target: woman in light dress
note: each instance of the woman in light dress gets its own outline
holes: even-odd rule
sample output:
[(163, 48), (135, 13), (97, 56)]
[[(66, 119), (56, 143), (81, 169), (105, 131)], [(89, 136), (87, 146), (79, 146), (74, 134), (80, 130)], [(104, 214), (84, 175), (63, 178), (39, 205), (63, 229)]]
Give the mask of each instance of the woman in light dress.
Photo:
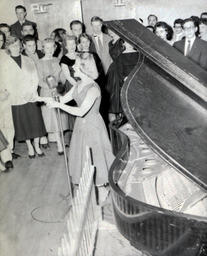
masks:
[[(41, 97), (52, 97), (53, 91), (48, 82), (48, 77), (53, 77), (55, 81), (56, 85), (65, 78), (61, 77), (62, 73), (61, 68), (59, 64), (59, 60), (55, 57), (52, 56), (55, 50), (55, 44), (54, 39), (48, 38), (43, 41), (43, 48), (45, 56), (39, 60), (37, 67), (38, 67), (39, 78), (40, 94)], [(42, 112), (45, 125), (47, 133), (48, 133), (49, 141), (57, 141), (57, 150), (59, 155), (63, 155), (63, 147), (61, 142), (60, 129), (57, 114), (55, 109), (49, 109), (45, 106), (42, 106)], [(68, 130), (68, 114), (61, 112), (61, 118), (63, 130)]]
[[(96, 65), (92, 55), (88, 54), (87, 60), (77, 56), (75, 67), (75, 77), (79, 77), (81, 80), (71, 89), (69, 93), (62, 98), (60, 103), (56, 102), (49, 102), (47, 106), (54, 108), (59, 108), (72, 115), (76, 116), (76, 119), (72, 136), (69, 153), (69, 168), (73, 184), (79, 184), (80, 179), (85, 161), (85, 156), (86, 146), (89, 146), (92, 150), (94, 164), (97, 170), (96, 177), (96, 184), (100, 186), (108, 182), (108, 171), (114, 159), (111, 146), (106, 128), (103, 120), (100, 114), (99, 109), (101, 101), (101, 95), (99, 86), (94, 81), (98, 76)], [(77, 102), (77, 107), (68, 106), (68, 105), (63, 104), (73, 99)]]

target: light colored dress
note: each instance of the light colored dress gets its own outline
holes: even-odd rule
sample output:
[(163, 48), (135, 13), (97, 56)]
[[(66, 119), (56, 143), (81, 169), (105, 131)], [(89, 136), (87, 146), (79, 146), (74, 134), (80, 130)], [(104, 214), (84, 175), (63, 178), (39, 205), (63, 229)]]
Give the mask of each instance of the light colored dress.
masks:
[[(51, 75), (55, 77), (55, 78), (58, 83), (61, 79), (61, 70), (58, 59), (54, 57), (55, 58), (49, 59), (51, 60), (40, 59), (37, 64), (39, 77), (39, 86), (41, 87), (40, 94), (41, 97), (52, 97), (52, 93), (46, 82), (46, 80), (47, 76)], [(55, 109), (50, 109), (44, 105), (42, 107), (42, 114), (46, 129), (48, 133), (59, 132), (60, 130), (57, 117), (57, 110)], [(63, 129), (63, 130), (67, 130), (68, 128), (68, 114), (60, 110), (61, 112), (61, 118)]]
[[(87, 145), (92, 149), (93, 161), (96, 168), (96, 185), (101, 185), (108, 182), (108, 172), (111, 165), (114, 159), (114, 157), (108, 135), (104, 122), (99, 112), (99, 110), (101, 99), (101, 93), (89, 111), (82, 117), (76, 117), (76, 119), (72, 136), (69, 153), (69, 167), (70, 173), (72, 177), (72, 182), (75, 184), (79, 184), (79, 182), (85, 161), (86, 147)], [(87, 93), (90, 88), (95, 87), (100, 90), (98, 86), (95, 82), (88, 85), (79, 92), (76, 86), (73, 92), (73, 97), (79, 107), (84, 100)]]

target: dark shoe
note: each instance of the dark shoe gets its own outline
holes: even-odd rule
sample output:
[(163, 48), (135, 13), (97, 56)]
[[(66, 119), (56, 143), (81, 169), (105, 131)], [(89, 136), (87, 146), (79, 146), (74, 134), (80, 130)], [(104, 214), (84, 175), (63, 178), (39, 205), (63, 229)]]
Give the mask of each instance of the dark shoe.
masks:
[(45, 155), (43, 151), (41, 154), (38, 154), (37, 152), (38, 157), (44, 157)]
[(30, 159), (31, 159), (35, 158), (35, 154), (33, 155), (28, 155)]
[(13, 152), (12, 154), (12, 158), (15, 159), (22, 157), (20, 155)]
[(57, 155), (61, 155), (60, 156), (64, 154), (64, 152), (62, 151), (57, 153), (59, 154)]
[(6, 169), (13, 168), (14, 167), (12, 161), (8, 161), (5, 163), (5, 167)]
[(48, 143), (46, 144), (41, 144), (41, 147), (45, 149), (49, 148), (49, 144)]

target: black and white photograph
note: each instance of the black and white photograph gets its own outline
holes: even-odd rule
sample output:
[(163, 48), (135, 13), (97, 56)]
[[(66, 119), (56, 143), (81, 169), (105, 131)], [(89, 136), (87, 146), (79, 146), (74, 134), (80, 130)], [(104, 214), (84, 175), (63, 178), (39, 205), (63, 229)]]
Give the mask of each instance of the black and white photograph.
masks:
[(207, 256), (207, 0), (10, 0), (0, 0), (0, 256), (203, 256)]

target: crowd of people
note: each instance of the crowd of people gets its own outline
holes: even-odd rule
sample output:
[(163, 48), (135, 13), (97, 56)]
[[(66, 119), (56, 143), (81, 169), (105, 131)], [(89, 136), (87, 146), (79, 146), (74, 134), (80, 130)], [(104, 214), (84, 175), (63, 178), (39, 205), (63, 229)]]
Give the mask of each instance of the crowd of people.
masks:
[[(0, 90), (0, 171), (7, 171), (13, 168), (13, 159), (21, 157), (14, 152), (14, 141), (25, 141), (27, 146), (29, 158), (44, 157), (50, 142), (57, 142), (57, 155), (63, 155), (63, 144), (61, 140), (60, 125), (61, 120), (63, 131), (69, 131), (73, 134), (69, 142), (69, 167), (73, 183), (78, 184), (83, 166), (85, 145), (92, 147), (94, 163), (97, 168), (96, 182), (98, 186), (107, 183), (107, 173), (114, 158), (108, 134), (108, 123), (123, 115), (120, 100), (120, 91), (125, 80), (139, 59), (139, 52), (126, 42), (111, 31), (104, 28), (102, 19), (97, 16), (91, 17), (91, 26), (93, 33), (90, 35), (86, 34), (86, 27), (80, 20), (74, 20), (69, 24), (70, 32), (62, 28), (58, 28), (51, 32), (45, 40), (39, 40), (37, 24), (26, 19), (27, 12), (25, 6), (17, 5), (15, 10), (18, 21), (10, 26), (5, 23), (0, 23), (0, 75), (1, 79)], [(207, 70), (207, 13), (205, 12), (199, 17), (193, 16), (184, 20), (180, 19), (175, 19), (173, 28), (165, 22), (160, 20), (153, 14), (148, 16), (148, 29), (191, 59)], [(56, 108), (60, 108), (60, 120), (57, 115)], [(59, 102), (53, 101), (58, 96)]]

